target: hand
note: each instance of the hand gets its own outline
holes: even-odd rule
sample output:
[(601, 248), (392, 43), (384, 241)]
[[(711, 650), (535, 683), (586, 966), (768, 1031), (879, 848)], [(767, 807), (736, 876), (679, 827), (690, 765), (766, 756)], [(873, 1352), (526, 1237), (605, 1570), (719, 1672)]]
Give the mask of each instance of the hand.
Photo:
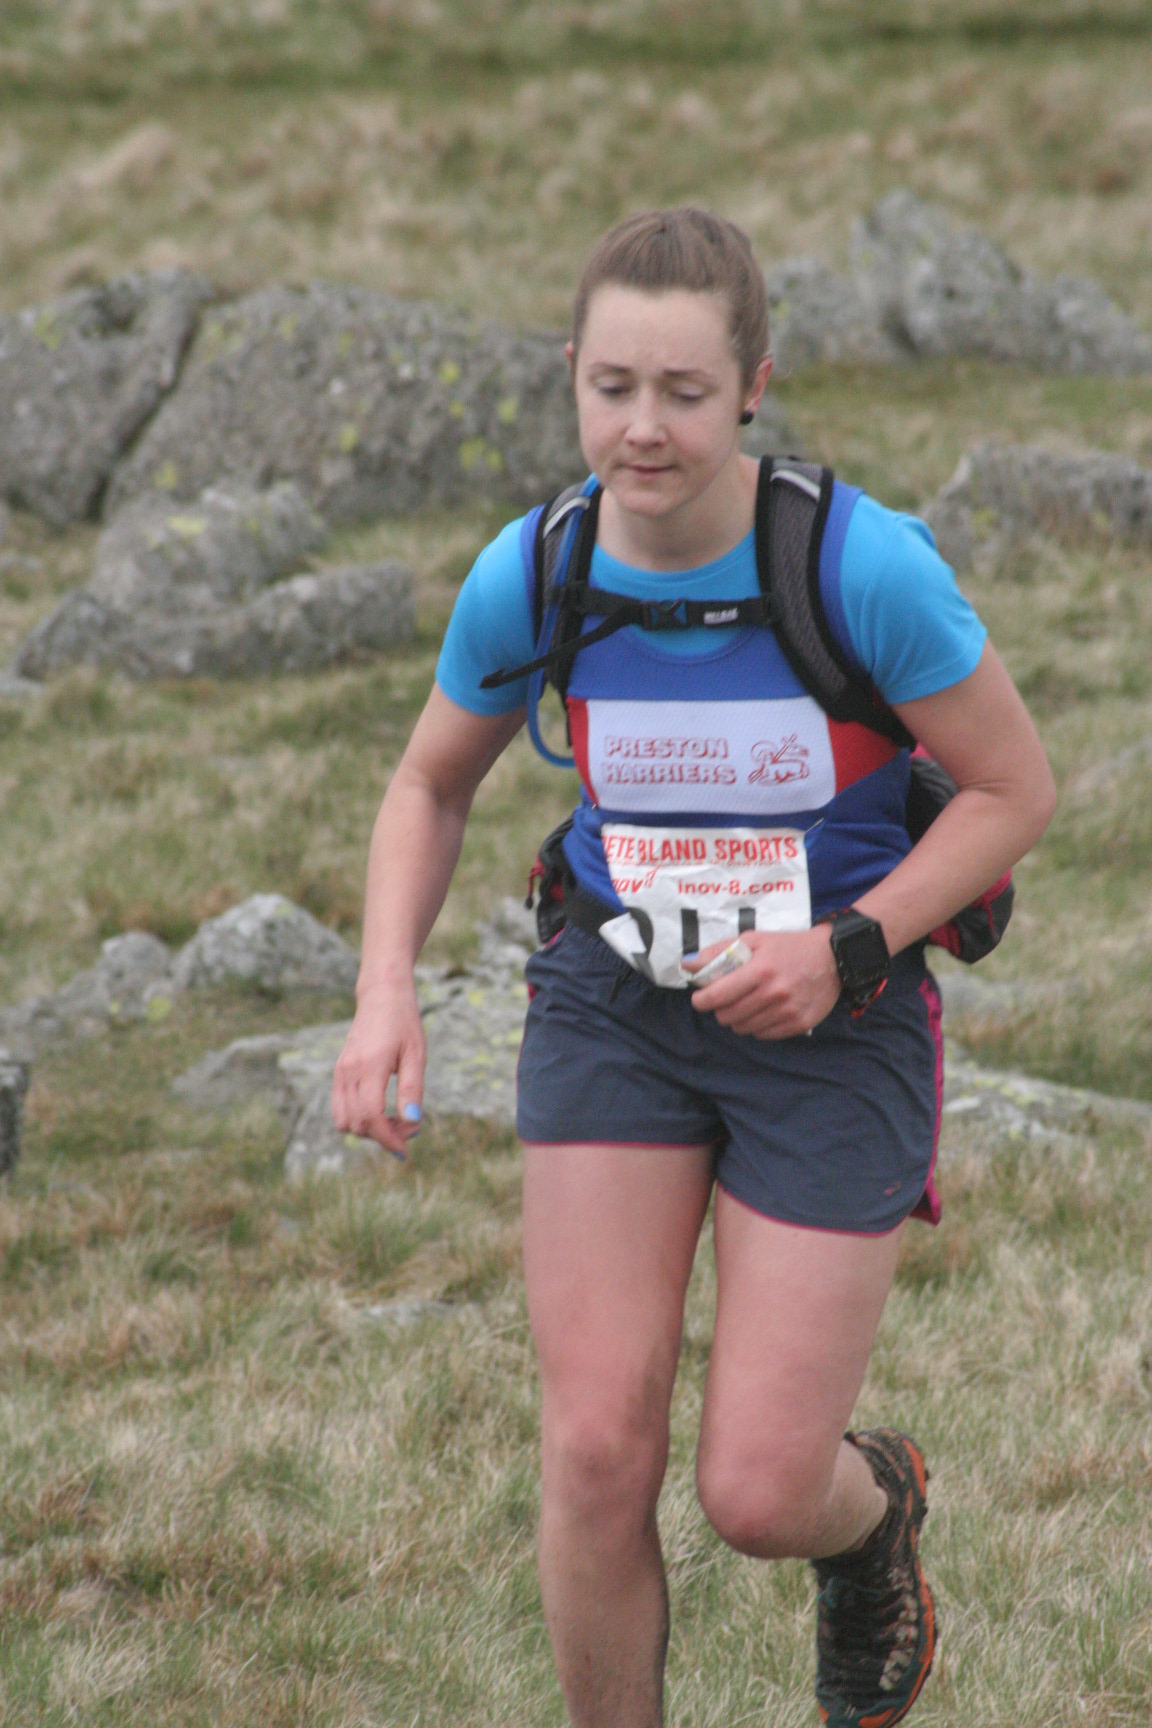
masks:
[[(408, 1143), (420, 1130), (423, 1078), (426, 1059), (426, 1041), (412, 980), (394, 986), (378, 988), (361, 1000), (335, 1070), (332, 1095), (332, 1118), (339, 1131), (373, 1139), (403, 1161)], [(397, 1116), (386, 1114), (386, 1091), (393, 1072), (397, 1078)]]
[[(828, 1015), (842, 990), (830, 944), (830, 926), (821, 923), (804, 932), (744, 932), (742, 939), (753, 955), (744, 965), (691, 995), (695, 1010), (715, 1013), (717, 1020), (735, 1031), (766, 1039), (793, 1037), (808, 1032)], [(684, 967), (690, 971), (703, 965), (726, 945), (721, 943), (707, 948)]]

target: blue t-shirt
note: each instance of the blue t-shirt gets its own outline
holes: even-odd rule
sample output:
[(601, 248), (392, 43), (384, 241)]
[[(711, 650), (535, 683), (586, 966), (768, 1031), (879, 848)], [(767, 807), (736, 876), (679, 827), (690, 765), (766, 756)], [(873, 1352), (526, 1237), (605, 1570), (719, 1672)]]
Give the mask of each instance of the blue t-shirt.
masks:
[[(828, 623), (849, 658), (871, 679), (887, 703), (900, 703), (931, 695), (960, 681), (976, 668), (987, 632), (936, 550), (929, 528), (916, 518), (889, 510), (866, 495), (837, 483), (821, 549), (821, 592)], [(472, 713), (492, 715), (513, 711), (527, 701), (527, 678), (495, 689), (480, 689), (480, 680), (493, 670), (524, 664), (535, 655), (530, 596), (521, 553), (521, 520), (510, 523), (481, 553), (459, 592), (437, 667), (436, 680), (449, 698)], [(688, 571), (655, 572), (628, 565), (595, 547), (590, 578), (594, 585), (643, 598), (679, 597), (699, 599), (744, 598), (759, 592), (753, 535), (749, 535), (724, 557)], [(740, 628), (699, 629), (644, 635), (648, 649), (674, 656), (713, 651)]]
[[(802, 834), (811, 918), (852, 902), (894, 868), (910, 847), (904, 816), (908, 782), (908, 754), (862, 726), (833, 722), (804, 690), (768, 628), (736, 627), (652, 633), (628, 626), (574, 660), (568, 692), (569, 729), (583, 788), (563, 850), (578, 884), (602, 904), (635, 914), (637, 883), (623, 873), (618, 892), (602, 839), (606, 823), (618, 840), (652, 825), (673, 831), (672, 848), (694, 844), (686, 828), (736, 835), (746, 826)], [(891, 704), (911, 701), (950, 687), (975, 670), (987, 635), (920, 521), (885, 509), (856, 489), (836, 482), (822, 540), (819, 575), (824, 612), (844, 653)], [(532, 574), (525, 571), (520, 523), (513, 523), (482, 553), (460, 592), (438, 665), (437, 679), (446, 695), (468, 711), (491, 715), (513, 711), (527, 701), (527, 677), (489, 691), (479, 687), (485, 675), (532, 659)], [(724, 557), (689, 571), (653, 572), (626, 565), (596, 546), (591, 565), (592, 584), (641, 598), (740, 599), (759, 593), (752, 533)], [(775, 907), (800, 906), (803, 897), (768, 900), (769, 887), (731, 878), (723, 892), (737, 893), (739, 915), (755, 916), (755, 928), (777, 927)]]

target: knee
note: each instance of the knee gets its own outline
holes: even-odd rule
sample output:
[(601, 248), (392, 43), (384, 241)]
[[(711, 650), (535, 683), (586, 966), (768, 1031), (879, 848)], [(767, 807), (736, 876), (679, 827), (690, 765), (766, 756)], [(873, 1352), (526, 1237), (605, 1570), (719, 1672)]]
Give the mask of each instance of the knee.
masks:
[(728, 1545), (742, 1553), (761, 1558), (783, 1558), (807, 1555), (823, 1520), (831, 1486), (831, 1474), (807, 1458), (713, 1446), (702, 1450), (697, 1460), (697, 1487), (702, 1509), (714, 1529)]
[(654, 1514), (667, 1459), (667, 1417), (603, 1395), (561, 1412), (545, 1412), (542, 1481), (545, 1515), (557, 1513), (607, 1534), (614, 1528), (641, 1526)]

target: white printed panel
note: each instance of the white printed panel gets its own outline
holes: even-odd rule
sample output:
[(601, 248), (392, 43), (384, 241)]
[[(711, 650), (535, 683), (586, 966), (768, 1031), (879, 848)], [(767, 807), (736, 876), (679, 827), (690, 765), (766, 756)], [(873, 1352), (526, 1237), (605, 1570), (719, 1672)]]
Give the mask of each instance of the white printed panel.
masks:
[(836, 792), (835, 769), (826, 715), (810, 697), (758, 701), (678, 702), (588, 699), (588, 774), (598, 804), (639, 814), (691, 810), (704, 814), (773, 816), (817, 808), (830, 801)]
[(746, 930), (801, 930), (811, 927), (811, 905), (804, 833), (789, 829), (724, 829), (653, 827), (610, 823), (603, 826), (601, 835), (610, 878), (628, 913), (601, 926), (600, 935), (627, 961), (658, 985), (684, 988), (692, 978), (680, 964), (685, 954), (731, 940)]

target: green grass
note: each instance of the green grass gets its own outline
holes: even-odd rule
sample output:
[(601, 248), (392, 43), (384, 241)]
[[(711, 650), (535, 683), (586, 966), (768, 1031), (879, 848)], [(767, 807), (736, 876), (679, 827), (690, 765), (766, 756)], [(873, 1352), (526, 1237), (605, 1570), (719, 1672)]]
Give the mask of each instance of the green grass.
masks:
[[(534, 1571), (537, 1394), (518, 1266), (518, 1157), (508, 1136), (480, 1126), (432, 1122), (403, 1172), (284, 1189), (274, 1126), (248, 1115), (217, 1124), (209, 1144), (165, 1090), (168, 1072), (214, 1040), (214, 1016), (181, 1008), (162, 1028), (133, 1027), (91, 1052), (86, 1101), (95, 1115), (114, 1120), (126, 1076), (154, 1125), (147, 1144), (67, 1149), (52, 1136), (74, 1057), (44, 1064), (30, 1097), (28, 1158), (0, 1202), (0, 1447), (0, 1713), (7, 1722), (316, 1723), (559, 1724), (563, 1719), (541, 1621)], [(895, 1419), (921, 1436), (934, 1465), (926, 1548), (945, 1623), (944, 1655), (919, 1713), (926, 1724), (1137, 1724), (1146, 1718), (1152, 1683), (1146, 1631), (1152, 1588), (1138, 1558), (1152, 1538), (1148, 1422), (1152, 1393), (1148, 1146), (1143, 1135), (1114, 1133), (1063, 1150), (1028, 1146), (994, 1163), (945, 1142), (943, 1227), (910, 1231), (857, 1417)], [(809, 1721), (812, 1589), (804, 1566), (762, 1567), (731, 1554), (708, 1529), (694, 1499), (693, 1456), (715, 1295), (708, 1232), (691, 1288), (662, 1522), (673, 1604), (669, 1719), (683, 1725)], [(395, 1297), (439, 1299), (425, 1319), (390, 1322), (380, 1305)], [(269, 1009), (231, 1007), (229, 1031), (266, 1024)], [(467, 1279), (484, 1255), (491, 1265), (479, 1285)]]

